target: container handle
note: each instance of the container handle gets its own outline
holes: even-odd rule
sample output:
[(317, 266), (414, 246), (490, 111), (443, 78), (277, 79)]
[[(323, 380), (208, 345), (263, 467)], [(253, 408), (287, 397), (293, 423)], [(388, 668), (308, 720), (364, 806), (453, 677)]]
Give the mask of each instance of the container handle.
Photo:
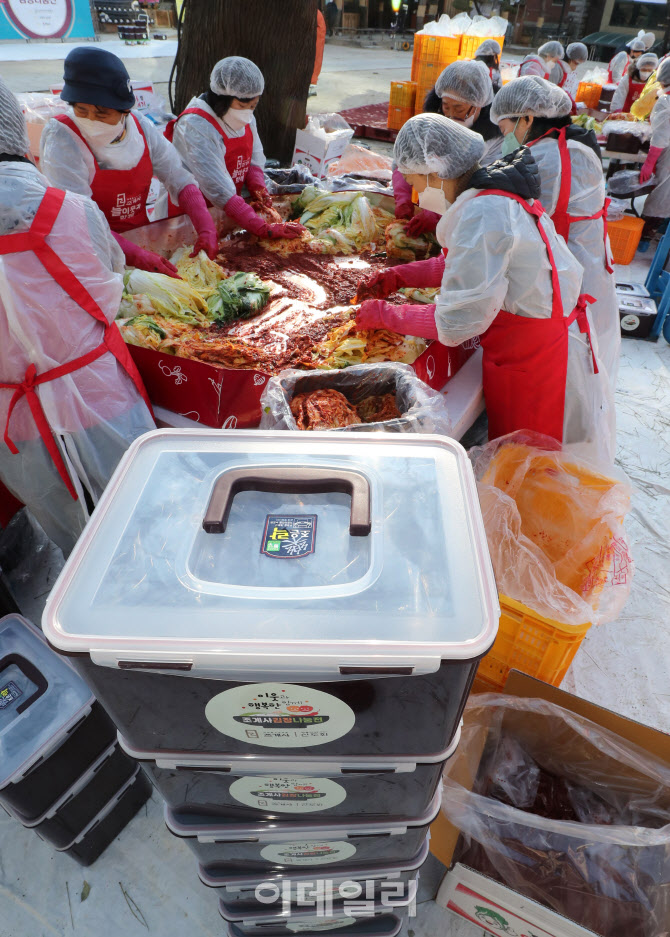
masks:
[(351, 536), (368, 536), (371, 530), (370, 484), (365, 476), (356, 471), (319, 468), (267, 467), (255, 471), (244, 468), (231, 470), (220, 476), (214, 485), (202, 525), (206, 533), (221, 533), (225, 531), (235, 494), (251, 490), (275, 493), (321, 493), (336, 492), (351, 495), (351, 508), (349, 532)]

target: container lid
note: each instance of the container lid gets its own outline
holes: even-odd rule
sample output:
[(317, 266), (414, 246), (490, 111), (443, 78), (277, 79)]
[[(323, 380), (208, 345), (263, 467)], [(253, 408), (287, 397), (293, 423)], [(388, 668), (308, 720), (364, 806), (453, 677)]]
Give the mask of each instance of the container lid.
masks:
[[(228, 937), (246, 937), (249, 927), (257, 926), (259, 935), (265, 933), (268, 926), (285, 924), (286, 928), (290, 933), (310, 935), (323, 932), (352, 937), (396, 937), (402, 927), (402, 921), (392, 908), (379, 908), (371, 912), (366, 909), (357, 915), (351, 911), (339, 914), (327, 915), (315, 915), (313, 909), (294, 911), (290, 915), (278, 915), (259, 918), (231, 921), (227, 914), (224, 902), (219, 900), (219, 914), (229, 924)], [(245, 930), (239, 929), (241, 924)]]
[(70, 730), (92, 706), (94, 699), (90, 689), (66, 661), (61, 658), (50, 648), (37, 628), (21, 616), (13, 614), (0, 619), (0, 735), (0, 789), (18, 781), (29, 772), (36, 763), (57, 748)]
[[(202, 883), (209, 887), (218, 888), (225, 888), (227, 892), (232, 893), (256, 888), (261, 883), (277, 884), (280, 888), (284, 881), (293, 884), (312, 882), (318, 877), (313, 869), (309, 871), (285, 869), (280, 872), (263, 873), (262, 879), (258, 875), (221, 873), (216, 875), (211, 866), (198, 865), (198, 874)], [(328, 881), (336, 885), (342, 882), (378, 880), (393, 880), (399, 878), (403, 873), (417, 871), (427, 858), (429, 850), (429, 840), (427, 836), (420, 851), (413, 860), (399, 863), (379, 863), (363, 870), (350, 867), (345, 863), (337, 866), (337, 871), (330, 869), (327, 874)]]
[(55, 585), (45, 609), (43, 626), (50, 643), (66, 652), (89, 652), (94, 663), (251, 681), (266, 679), (350, 679), (359, 674), (389, 675), (434, 672), (443, 659), (475, 659), (487, 651), (495, 637), (500, 610), (472, 470), (463, 448), (453, 440), (439, 436), (242, 431), (163, 430), (144, 435), (129, 448)]
[[(261, 755), (234, 755), (200, 752), (147, 751), (134, 747), (119, 731), (118, 740), (121, 749), (134, 760), (154, 763), (157, 768), (172, 770), (198, 770), (227, 773), (233, 776), (256, 776), (284, 774), (317, 777), (332, 777), (354, 771), (359, 775), (364, 772), (411, 773), (417, 769), (417, 760), (412, 756), (405, 756), (406, 760), (394, 755), (355, 757), (344, 759), (340, 755), (324, 756), (292, 756), (289, 760)], [(422, 764), (434, 764), (445, 761), (452, 757), (460, 741), (462, 726), (461, 721), (447, 750), (428, 760), (422, 759)]]
[(438, 814), (441, 802), (442, 788), (438, 786), (435, 795), (424, 816), (386, 823), (375, 821), (351, 822), (351, 818), (304, 821), (289, 820), (283, 821), (259, 821), (241, 822), (236, 819), (199, 814), (189, 811), (176, 811), (165, 805), (165, 822), (171, 833), (182, 838), (196, 837), (199, 843), (238, 842), (280, 843), (312, 841), (340, 840), (359, 835), (369, 836), (378, 835), (403, 835), (410, 828), (426, 826), (432, 822)]

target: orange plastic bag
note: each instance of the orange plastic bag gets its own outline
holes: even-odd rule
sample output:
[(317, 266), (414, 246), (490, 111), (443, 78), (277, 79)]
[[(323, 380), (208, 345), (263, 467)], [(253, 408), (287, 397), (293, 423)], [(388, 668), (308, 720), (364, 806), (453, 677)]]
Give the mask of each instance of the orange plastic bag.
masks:
[[(610, 621), (617, 617), (629, 594), (633, 571), (633, 564), (622, 522), (630, 508), (631, 489), (627, 480), (562, 450), (554, 441), (534, 434), (515, 433), (472, 451), (471, 456), (480, 485), (488, 538), (500, 591), (550, 617), (572, 624), (584, 623), (586, 609), (594, 622)], [(571, 592), (575, 601), (567, 601)], [(502, 493), (502, 498), (489, 489)]]

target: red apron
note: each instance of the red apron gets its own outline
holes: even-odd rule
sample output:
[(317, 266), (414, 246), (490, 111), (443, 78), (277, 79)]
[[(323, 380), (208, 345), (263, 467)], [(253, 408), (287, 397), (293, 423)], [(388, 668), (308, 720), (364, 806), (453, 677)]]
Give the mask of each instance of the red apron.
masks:
[[(92, 198), (105, 215), (112, 230), (120, 233), (150, 223), (145, 209), (153, 174), (153, 168), (148, 145), (140, 124), (135, 115), (131, 115), (136, 122), (137, 128), (144, 141), (144, 152), (138, 164), (127, 170), (101, 169), (93, 155), (95, 171), (91, 184)], [(59, 115), (55, 119), (66, 125), (82, 140), (89, 150), (91, 149), (74, 121), (66, 115)]]
[(605, 198), (602, 209), (590, 216), (575, 216), (568, 213), (568, 207), (572, 182), (572, 174), (571, 163), (566, 135), (567, 128), (563, 127), (559, 130), (551, 130), (527, 145), (531, 147), (540, 140), (557, 133), (561, 170), (561, 177), (559, 194), (555, 210), (551, 217), (558, 234), (562, 236), (567, 243), (570, 231), (570, 227), (573, 223), (602, 218), (603, 222), (603, 237), (605, 249), (605, 267), (608, 273), (613, 273), (613, 268), (610, 263), (609, 256), (607, 221), (607, 212), (611, 199)]
[[(616, 84), (612, 72), (612, 63), (617, 56), (615, 55), (608, 65), (607, 84)], [(626, 74), (630, 61), (628, 54), (626, 54), (626, 62), (624, 68), (622, 72), (622, 76)]]
[[(544, 242), (551, 267), (552, 291), (552, 313), (550, 318), (528, 318), (501, 310), (490, 327), (480, 339), (483, 350), (483, 387), (489, 423), (489, 440), (494, 439), (512, 432), (524, 429), (538, 432), (562, 442), (568, 358), (568, 328), (576, 319), (582, 332), (590, 338), (590, 328), (585, 305), (593, 299), (582, 295), (570, 316), (564, 317), (558, 274), (549, 240), (538, 220), (545, 213), (538, 199), (531, 205), (519, 196), (499, 190), (481, 191), (477, 197), (496, 195), (514, 199), (535, 219), (540, 236)], [(597, 364), (592, 350), (594, 373), (598, 373)]]
[(623, 113), (628, 113), (632, 105), (640, 96), (645, 86), (646, 82), (639, 82), (629, 79), (629, 86), (628, 91), (622, 110)]
[[(244, 135), (237, 138), (226, 135), (219, 121), (202, 109), (195, 107), (183, 110), (181, 115), (168, 123), (165, 132), (166, 138), (172, 143), (176, 123), (183, 116), (187, 114), (196, 114), (207, 121), (223, 138), (226, 150), (224, 159), (226, 168), (236, 188), (236, 194), (240, 195), (251, 163), (253, 148), (253, 137), (251, 126), (247, 125)], [(168, 210), (168, 217), (172, 217), (183, 212), (170, 200)], [(207, 201), (207, 205), (211, 207), (211, 202)]]
[(0, 382), (0, 389), (8, 389), (14, 392), (9, 404), (3, 439), (13, 455), (19, 453), (9, 434), (10, 421), (14, 408), (20, 399), (25, 396), (37, 428), (60, 476), (73, 499), (77, 501), (77, 495), (43, 410), (36, 390), (38, 386), (82, 369), (107, 353), (111, 353), (128, 375), (153, 416), (151, 405), (138, 371), (115, 322), (109, 323), (100, 307), (73, 273), (46, 242), (61, 209), (66, 192), (48, 187), (29, 230), (23, 233), (0, 236), (0, 255), (34, 252), (46, 270), (75, 303), (103, 326), (102, 342), (87, 353), (61, 365), (38, 374), (34, 363), (27, 367), (23, 381), (19, 383)]

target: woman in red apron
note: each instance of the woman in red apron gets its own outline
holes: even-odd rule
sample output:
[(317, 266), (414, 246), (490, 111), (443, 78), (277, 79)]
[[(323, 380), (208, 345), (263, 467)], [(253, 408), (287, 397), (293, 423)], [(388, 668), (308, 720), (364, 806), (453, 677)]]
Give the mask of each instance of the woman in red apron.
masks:
[(500, 72), (500, 58), (502, 50), (500, 44), (494, 39), (485, 39), (478, 47), (475, 52), (474, 60), (483, 62), (489, 71), (489, 75), (492, 83), (494, 94), (498, 92), (502, 86)]
[(631, 62), (626, 72), (618, 85), (611, 102), (610, 113), (629, 113), (633, 103), (637, 100), (644, 89), (646, 82), (658, 65), (658, 57), (653, 53), (645, 53), (635, 61)]
[(646, 50), (646, 45), (644, 41), (638, 37), (627, 43), (626, 48), (615, 55), (610, 62), (608, 68), (607, 83), (618, 85), (621, 80), (627, 72), (629, 65), (640, 57)]
[(550, 73), (556, 62), (563, 59), (565, 53), (562, 45), (559, 41), (552, 40), (539, 47), (537, 54), (531, 53), (524, 58), (519, 69), (518, 76), (531, 76), (535, 75), (539, 77), (548, 78)]
[(196, 231), (195, 253), (202, 249), (214, 257), (218, 244), (215, 226), (194, 178), (183, 167), (178, 154), (151, 122), (131, 112), (135, 99), (127, 71), (121, 60), (106, 50), (95, 48), (76, 48), (65, 59), (64, 74), (65, 84), (60, 96), (72, 106), (71, 112), (48, 121), (41, 140), (40, 168), (54, 186), (92, 197), (104, 213), (129, 265), (178, 277), (176, 268), (158, 255), (139, 247), (122, 234), (148, 223), (147, 202), (153, 176), (162, 181), (183, 213), (188, 214)]
[(123, 257), (101, 213), (90, 200), (54, 189), (23, 154), (29, 149), (20, 104), (0, 80), (0, 203), (7, 209), (0, 220), (0, 481), (30, 509), (50, 537), (67, 553), (71, 549), (125, 449), (138, 436), (154, 427), (146, 392), (114, 320), (123, 289)]
[(579, 78), (576, 73), (577, 67), (588, 60), (588, 49), (582, 42), (575, 42), (568, 45), (565, 60), (558, 61), (552, 70), (549, 80), (565, 91), (574, 103), (579, 83)]
[(492, 107), (492, 118), (515, 147), (525, 142), (531, 149), (540, 174), (540, 198), (556, 229), (584, 269), (582, 291), (595, 298), (590, 313), (598, 341), (599, 359), (614, 389), (617, 376), (621, 339), (616, 288), (607, 233), (607, 204), (600, 151), (595, 133), (570, 123), (571, 101), (566, 93), (554, 86), (534, 79), (522, 78), (508, 84), (497, 97)]
[(440, 292), (435, 306), (396, 306), (374, 299), (362, 304), (356, 320), (360, 329), (383, 327), (406, 334), (431, 338), (454, 346), (480, 335), (483, 348), (483, 382), (491, 439), (523, 428), (548, 435), (563, 443), (583, 443), (592, 455), (609, 463), (613, 457), (613, 407), (608, 384), (600, 375), (591, 342), (587, 297), (581, 296), (581, 269), (538, 202), (539, 185), (534, 160), (526, 148), (484, 169), (476, 168), (484, 143), (468, 130), (435, 115), (421, 115), (405, 123), (395, 144), (395, 160), (419, 192), (428, 188), (444, 194), (445, 212), (436, 230), (440, 244), (448, 250)]
[[(265, 158), (253, 114), (264, 88), (264, 78), (257, 66), (246, 58), (231, 56), (218, 62), (211, 73), (210, 90), (199, 97), (193, 98), (177, 120), (168, 125), (166, 136), (173, 141), (185, 167), (192, 173), (210, 204), (221, 209), (235, 224), (260, 237), (298, 237), (306, 230), (299, 224), (282, 222), (272, 210), (272, 201), (265, 184), (264, 172)], [(241, 195), (245, 187), (251, 196), (253, 205), (247, 203)]]

